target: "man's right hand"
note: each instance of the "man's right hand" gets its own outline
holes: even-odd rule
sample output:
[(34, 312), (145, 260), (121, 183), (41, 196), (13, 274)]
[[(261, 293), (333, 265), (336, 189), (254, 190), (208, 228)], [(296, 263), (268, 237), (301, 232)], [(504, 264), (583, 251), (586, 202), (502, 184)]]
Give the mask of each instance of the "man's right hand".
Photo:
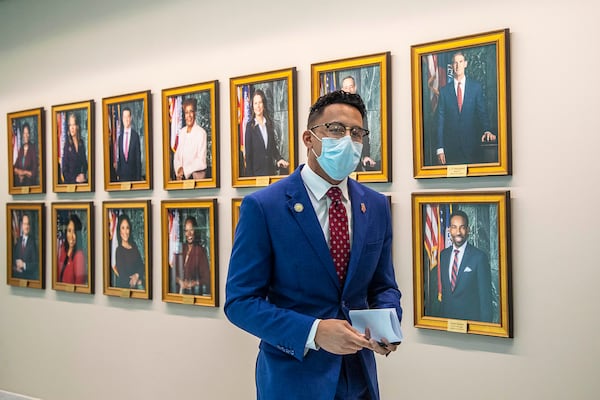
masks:
[(446, 163), (445, 154), (443, 153), (441, 153), (437, 155), (439, 163), (443, 165), (447, 164)]
[(339, 355), (353, 354), (364, 348), (371, 348), (369, 341), (358, 331), (354, 328), (345, 320), (329, 319), (325, 320), (320, 320), (315, 337), (315, 343), (323, 349), (331, 353)]

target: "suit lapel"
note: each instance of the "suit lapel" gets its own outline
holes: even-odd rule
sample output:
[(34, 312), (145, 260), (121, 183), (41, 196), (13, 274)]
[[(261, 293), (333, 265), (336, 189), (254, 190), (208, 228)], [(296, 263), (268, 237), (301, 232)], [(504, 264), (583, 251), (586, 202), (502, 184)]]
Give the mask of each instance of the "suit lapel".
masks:
[(294, 218), (305, 235), (306, 240), (318, 256), (320, 262), (326, 271), (328, 275), (337, 288), (341, 290), (338, 279), (328, 246), (308, 195), (300, 174), (300, 167), (290, 177), (289, 184), (286, 190), (286, 194), (288, 198), (287, 203), (291, 214)]

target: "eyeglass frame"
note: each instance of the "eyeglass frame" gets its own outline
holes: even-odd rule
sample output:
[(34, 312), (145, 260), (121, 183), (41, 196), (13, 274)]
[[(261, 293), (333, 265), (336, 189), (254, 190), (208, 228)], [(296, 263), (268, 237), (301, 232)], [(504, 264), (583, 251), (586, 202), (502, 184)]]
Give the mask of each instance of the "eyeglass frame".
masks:
[[(351, 138), (358, 139), (362, 141), (364, 137), (369, 135), (370, 131), (364, 128), (356, 126), (345, 126), (342, 122), (332, 121), (334, 122), (329, 122), (316, 125), (310, 128), (311, 131), (316, 128), (321, 127), (326, 127), (328, 133), (334, 135), (338, 138), (341, 138), (345, 136), (347, 132), (351, 132), (350, 133)], [(341, 126), (345, 129), (343, 136), (337, 136), (336, 134), (329, 131), (329, 127), (334, 124)], [(356, 129), (363, 133), (359, 136), (355, 135), (351, 131)]]

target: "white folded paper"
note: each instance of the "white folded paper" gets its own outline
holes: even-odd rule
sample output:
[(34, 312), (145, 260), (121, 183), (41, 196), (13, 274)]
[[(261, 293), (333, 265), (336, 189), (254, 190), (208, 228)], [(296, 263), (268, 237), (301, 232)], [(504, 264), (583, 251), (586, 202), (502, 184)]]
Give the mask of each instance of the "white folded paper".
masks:
[(366, 328), (369, 328), (371, 337), (380, 343), (382, 338), (386, 338), (391, 343), (398, 343), (402, 341), (403, 337), (398, 317), (395, 308), (387, 308), (385, 309), (376, 309), (354, 310), (350, 310), (349, 314), (351, 321), (353, 327), (364, 334)]

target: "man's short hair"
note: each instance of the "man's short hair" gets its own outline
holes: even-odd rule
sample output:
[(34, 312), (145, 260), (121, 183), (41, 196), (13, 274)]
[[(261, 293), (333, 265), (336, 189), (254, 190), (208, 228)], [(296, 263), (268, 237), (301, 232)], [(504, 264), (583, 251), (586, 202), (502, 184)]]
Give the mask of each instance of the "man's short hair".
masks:
[(459, 216), (462, 217), (467, 227), (469, 226), (469, 220), (467, 215), (464, 211), (460, 210), (455, 210), (457, 211), (453, 211), (450, 217), (450, 222), (455, 216)]
[(366, 108), (362, 99), (359, 94), (352, 94), (342, 90), (338, 90), (326, 94), (322, 96), (311, 106), (308, 119), (308, 127), (312, 126), (314, 122), (323, 112), (325, 107), (334, 104), (347, 104), (357, 109), (360, 113), (362, 118), (364, 119), (366, 112)]

